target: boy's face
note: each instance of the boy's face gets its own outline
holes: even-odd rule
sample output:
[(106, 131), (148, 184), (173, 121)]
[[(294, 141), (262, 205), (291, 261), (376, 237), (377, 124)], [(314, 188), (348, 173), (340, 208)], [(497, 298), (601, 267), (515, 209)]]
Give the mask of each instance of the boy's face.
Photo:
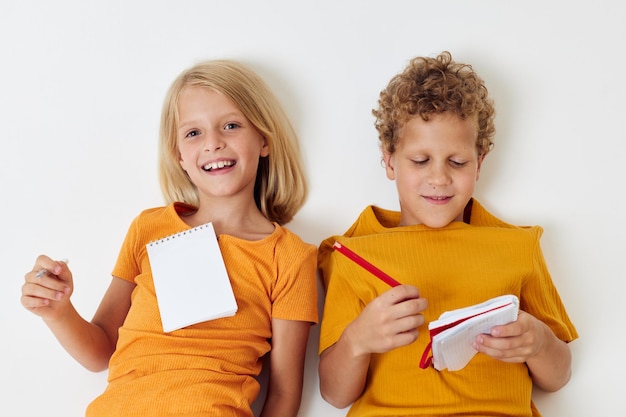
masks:
[(396, 149), (393, 154), (383, 152), (387, 178), (396, 181), (402, 215), (400, 226), (423, 224), (433, 228), (443, 227), (454, 221), (462, 221), (464, 209), (473, 194), (484, 156), (479, 158), (476, 146), (477, 140), (477, 127), (474, 119), (463, 120), (453, 114), (444, 113), (431, 116), (429, 121), (425, 121), (419, 116), (413, 117), (400, 129)]

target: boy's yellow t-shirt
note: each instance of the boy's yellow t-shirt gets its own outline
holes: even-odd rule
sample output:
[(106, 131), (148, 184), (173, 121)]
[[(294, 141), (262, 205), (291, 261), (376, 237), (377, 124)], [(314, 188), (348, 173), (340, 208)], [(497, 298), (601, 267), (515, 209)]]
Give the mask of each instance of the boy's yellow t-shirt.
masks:
[(438, 371), (431, 367), (422, 370), (419, 365), (422, 354), (429, 341), (428, 322), (436, 320), (443, 312), (479, 303), (499, 295), (514, 294), (520, 299), (520, 308), (546, 323), (560, 339), (569, 342), (578, 337), (547, 269), (539, 242), (543, 230), (539, 227), (518, 227), (502, 222), (487, 211), (474, 199), (470, 223), (454, 222), (444, 228), (432, 229), (422, 225), (399, 227), (400, 213), (368, 206), (345, 235), (327, 238), (319, 247), (318, 262), (326, 291), (319, 349), (320, 353), (337, 341), (346, 326), (357, 317), (367, 304), (390, 287), (351, 260), (332, 250), (333, 242), (339, 241), (401, 283), (415, 285), (430, 305), (424, 312), (425, 322), (415, 343), (383, 354), (372, 354), (366, 387), (362, 395), (351, 407), (348, 416), (516, 416), (540, 416), (531, 400), (532, 382), (526, 365), (501, 362), (478, 353), (466, 367), (458, 371)]

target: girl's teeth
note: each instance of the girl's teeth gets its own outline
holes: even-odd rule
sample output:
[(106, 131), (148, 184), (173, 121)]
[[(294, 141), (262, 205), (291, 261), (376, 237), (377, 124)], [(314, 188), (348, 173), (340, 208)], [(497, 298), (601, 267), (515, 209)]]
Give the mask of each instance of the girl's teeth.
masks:
[(214, 162), (207, 164), (203, 167), (206, 170), (210, 170), (223, 168), (226, 166), (230, 166), (232, 165), (232, 161), (217, 161), (219, 162)]

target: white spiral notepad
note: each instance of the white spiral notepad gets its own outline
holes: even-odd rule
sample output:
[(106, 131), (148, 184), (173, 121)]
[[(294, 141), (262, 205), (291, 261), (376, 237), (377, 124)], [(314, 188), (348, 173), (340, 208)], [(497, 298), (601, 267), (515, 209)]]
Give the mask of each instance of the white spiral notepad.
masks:
[(431, 338), (433, 359), (433, 365), (438, 371), (446, 368), (450, 371), (456, 371), (465, 367), (477, 352), (471, 344), (480, 333), (490, 333), (492, 327), (509, 323), (517, 319), (519, 308), (519, 301), (517, 297), (509, 294), (490, 299), (482, 303), (446, 312), (441, 315), (438, 320), (430, 322), (428, 327)]
[(162, 323), (164, 332), (170, 332), (196, 323), (234, 315), (237, 310), (237, 305), (212, 224), (208, 223), (146, 244)]

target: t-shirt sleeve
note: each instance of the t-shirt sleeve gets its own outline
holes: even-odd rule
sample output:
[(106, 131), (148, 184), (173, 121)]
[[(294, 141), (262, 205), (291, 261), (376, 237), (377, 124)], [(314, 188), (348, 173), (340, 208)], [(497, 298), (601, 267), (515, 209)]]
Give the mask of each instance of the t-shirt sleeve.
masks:
[(324, 257), (319, 259), (320, 272), (325, 284), (324, 304), (320, 332), (319, 353), (336, 343), (347, 325), (357, 318), (367, 303), (377, 296), (373, 286), (369, 288), (362, 287), (356, 288), (355, 284), (368, 281), (358, 277), (360, 270), (355, 270), (355, 266), (347, 263), (352, 262), (343, 258), (339, 258), (335, 252), (327, 251)]
[(532, 262), (533, 268), (531, 276), (529, 276), (522, 287), (520, 303), (520, 308), (548, 325), (558, 338), (566, 342), (570, 342), (579, 336), (567, 313), (564, 305), (548, 270), (540, 244), (540, 238), (542, 231), (540, 228), (536, 228), (536, 241), (534, 249), (532, 252)]
[(117, 260), (113, 270), (112, 275), (130, 282), (134, 282), (136, 276), (140, 274), (140, 264), (138, 260), (138, 249), (137, 251), (138, 240), (139, 219), (137, 216), (131, 223), (128, 230), (119, 252)]
[(272, 291), (272, 318), (303, 321), (318, 323), (316, 262), (317, 250), (315, 246), (300, 241), (299, 244), (290, 243), (284, 250), (284, 254), (278, 267), (276, 285)]

